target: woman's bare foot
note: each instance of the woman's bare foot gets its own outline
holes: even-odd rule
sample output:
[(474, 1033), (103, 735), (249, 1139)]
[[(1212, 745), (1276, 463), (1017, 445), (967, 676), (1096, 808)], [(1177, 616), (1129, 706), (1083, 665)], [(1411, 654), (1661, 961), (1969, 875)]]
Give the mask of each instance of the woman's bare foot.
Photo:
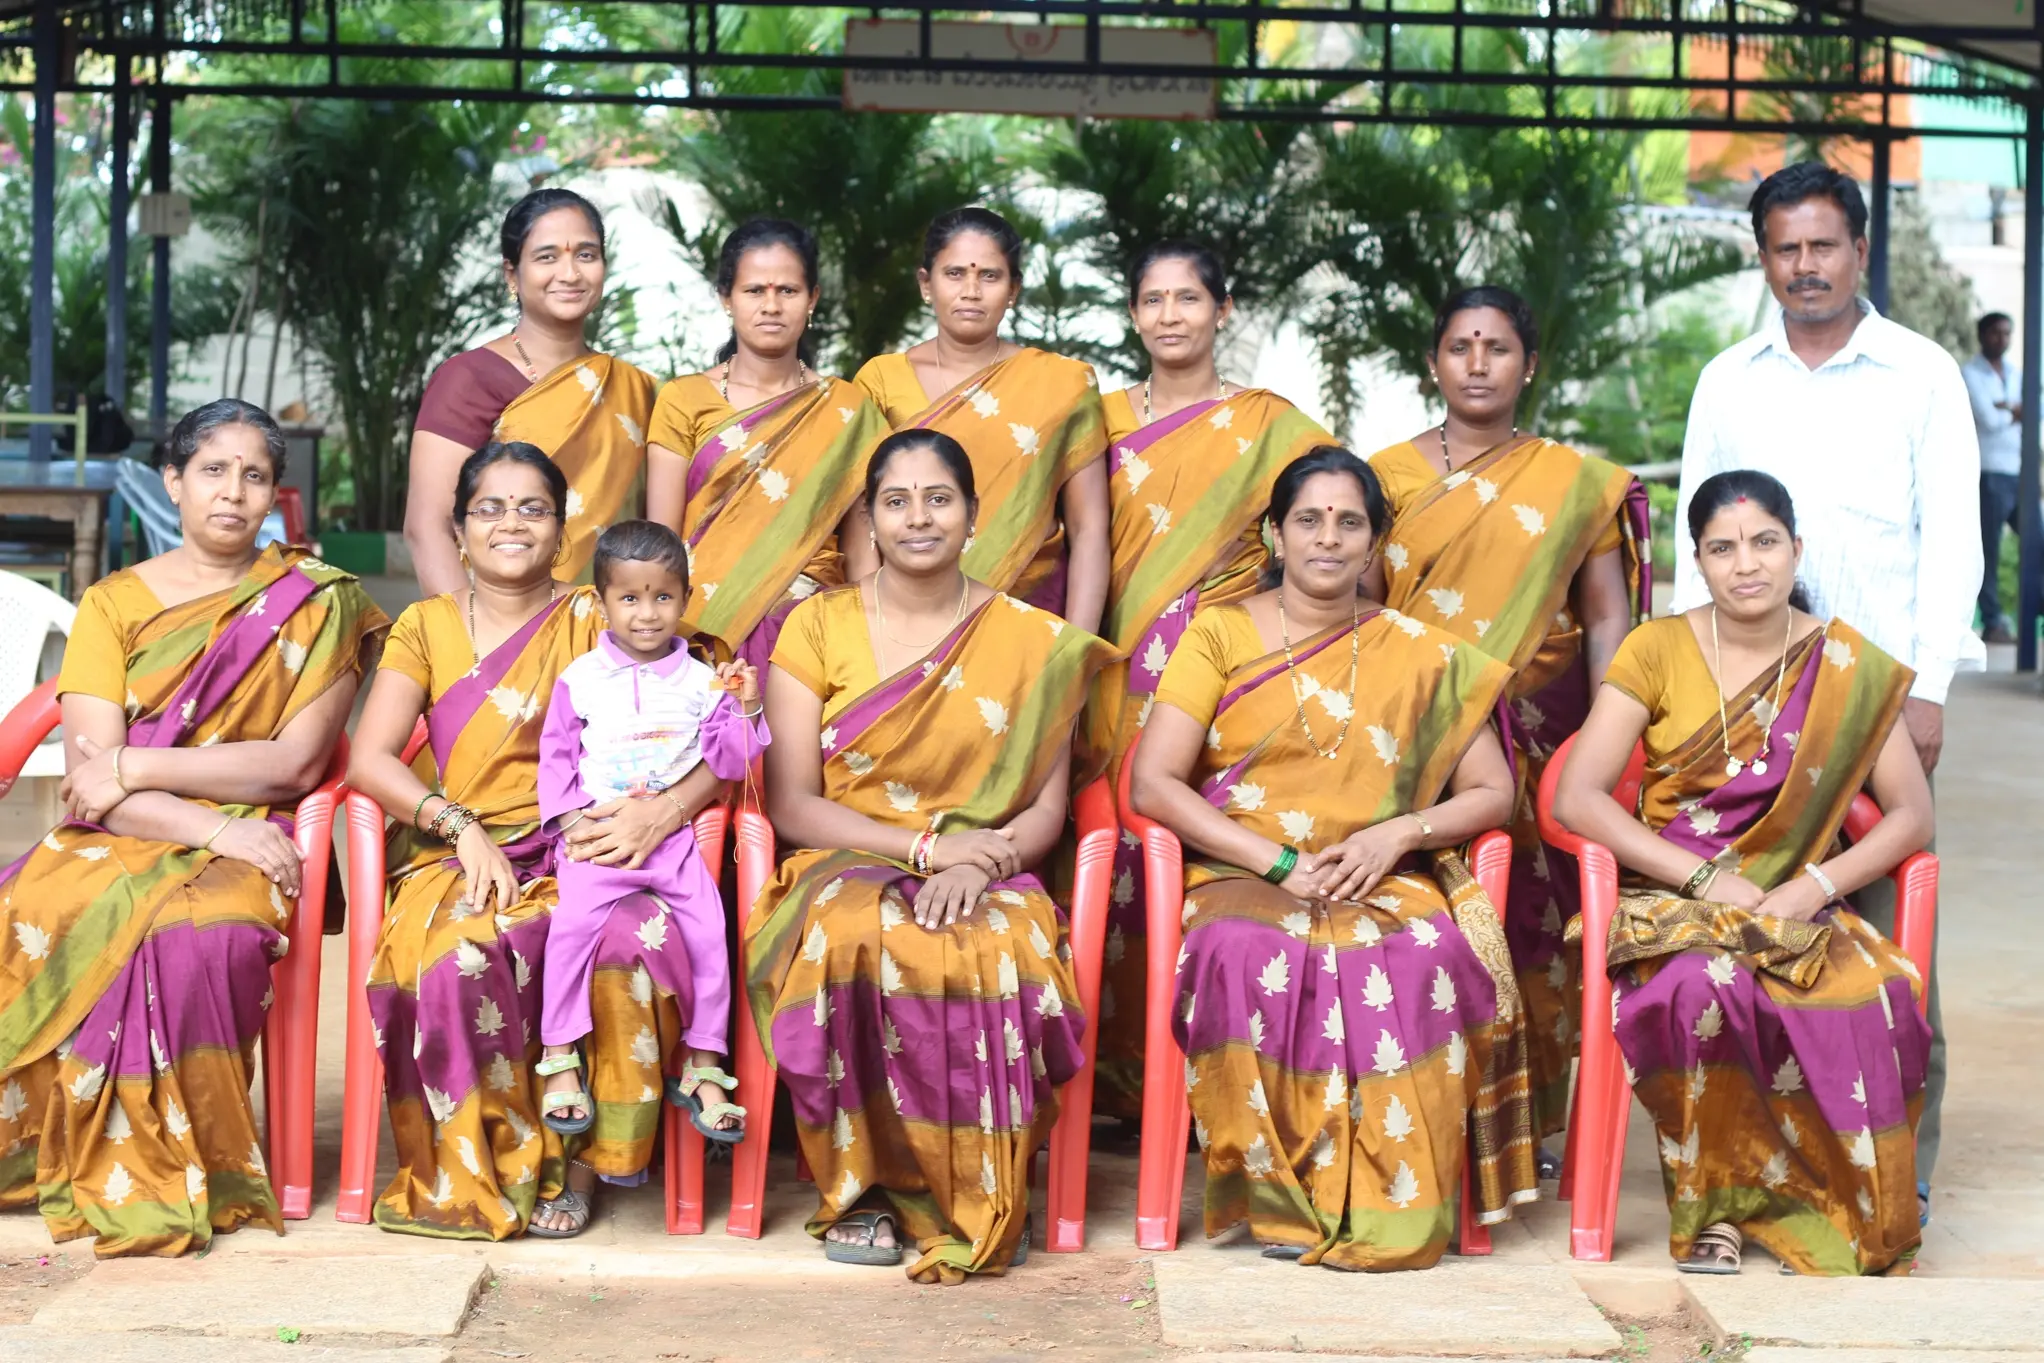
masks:
[[(544, 1077), (543, 1094), (574, 1094), (586, 1097), (584, 1090), (582, 1072), (579, 1068), (568, 1068)], [(581, 1122), (588, 1114), (587, 1104), (580, 1103), (573, 1105), (561, 1105), (548, 1109), (552, 1114), (571, 1122)], [(573, 1044), (544, 1046), (542, 1060), (575, 1055), (576, 1049)]]
[[(697, 1048), (691, 1048), (688, 1063), (695, 1070), (723, 1070), (723, 1058), (716, 1053)], [(704, 1103), (725, 1097), (721, 1087), (704, 1079), (699, 1081), (692, 1095)], [(743, 1128), (743, 1118), (731, 1112), (723, 1112), (711, 1124), (714, 1129), (721, 1131), (737, 1131)]]
[(863, 1217), (842, 1219), (827, 1229), (825, 1237), (827, 1242), (861, 1248), (868, 1247), (883, 1251), (895, 1250), (901, 1247), (896, 1237), (892, 1214), (883, 1212), (870, 1221)]
[(593, 1193), (597, 1180), (594, 1168), (577, 1160), (569, 1163), (566, 1193), (579, 1196), (580, 1206), (575, 1206), (573, 1197), (564, 1197), (538, 1204), (530, 1224), (544, 1231), (574, 1234), (585, 1228), (593, 1213)]

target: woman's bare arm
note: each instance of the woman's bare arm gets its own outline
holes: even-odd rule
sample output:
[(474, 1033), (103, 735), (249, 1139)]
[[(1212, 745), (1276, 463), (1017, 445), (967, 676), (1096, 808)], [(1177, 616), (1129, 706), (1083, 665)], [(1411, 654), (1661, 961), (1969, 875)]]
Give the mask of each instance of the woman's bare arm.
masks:
[(645, 494), (646, 518), (681, 533), (685, 517), (687, 458), (678, 452), (658, 443), (648, 443), (647, 450), (646, 486)]
[(1135, 752), (1129, 798), (1137, 811), (1170, 829), (1186, 845), (1245, 870), (1260, 871), (1276, 864), (1284, 847), (1228, 818), (1190, 785), (1190, 777), (1208, 726), (1168, 703), (1154, 704)]
[(1620, 805), (1611, 795), (1649, 722), (1649, 712), (1641, 702), (1607, 684), (1601, 687), (1558, 781), (1553, 813), (1566, 828), (1609, 849), (1621, 864), (1664, 886), (1681, 886), (1697, 871), (1702, 859), (1653, 833), (1629, 810)]
[(1060, 493), (1060, 512), (1065, 529), (1068, 562), (1064, 617), (1082, 630), (1098, 634), (1111, 579), (1111, 555), (1109, 533), (1110, 510), (1107, 464), (1104, 458), (1092, 462), (1072, 476)]
[(127, 748), (120, 757), (123, 782), (133, 791), (153, 790), (235, 804), (278, 805), (293, 803), (317, 785), (332, 759), (335, 743), (351, 711), (360, 680), (350, 671), (292, 720), (276, 739), (227, 742), (203, 747)]
[(1632, 604), (1627, 591), (1622, 551), (1613, 550), (1586, 561), (1576, 576), (1575, 593), (1584, 633), (1584, 650), (1591, 688), (1600, 688), (1607, 667), (1632, 627)]
[(403, 534), (423, 597), (453, 592), (467, 585), (467, 575), (462, 566), (451, 525), (454, 496), (461, 465), (473, 451), (446, 437), (424, 431), (414, 431), (411, 442)]
[(393, 818), (408, 822), (429, 791), (401, 756), (426, 706), (426, 690), (414, 679), (390, 668), (377, 670), (355, 732), (347, 779), (349, 786), (369, 796)]
[(1890, 729), (1868, 782), (1883, 816), (1868, 836), (1819, 866), (1841, 895), (1852, 893), (1887, 874), (1906, 857), (1924, 848), (1933, 836), (1935, 821), (1933, 797), (1905, 724), (1897, 723)]
[(804, 848), (861, 850), (903, 862), (909, 861), (918, 832), (875, 821), (823, 796), (821, 728), (822, 700), (780, 667), (767, 672), (765, 701), (769, 728), (775, 737), (764, 756), (767, 811), (783, 843)]

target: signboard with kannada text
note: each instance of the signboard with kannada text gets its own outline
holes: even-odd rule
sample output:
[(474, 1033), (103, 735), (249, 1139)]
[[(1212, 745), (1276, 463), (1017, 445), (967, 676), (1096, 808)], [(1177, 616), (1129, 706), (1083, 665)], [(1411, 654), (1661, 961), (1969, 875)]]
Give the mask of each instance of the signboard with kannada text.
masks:
[(843, 50), (850, 57), (904, 59), (898, 69), (849, 68), (844, 72), (843, 103), (848, 110), (895, 112), (971, 112), (1055, 117), (1126, 118), (1184, 121), (1212, 119), (1216, 112), (1216, 82), (1210, 78), (1169, 74), (1168, 68), (1211, 68), (1217, 61), (1216, 40), (1211, 30), (1103, 26), (1099, 31), (1100, 64), (1167, 68), (1167, 74), (1102, 74), (1086, 70), (1086, 27), (1079, 25), (1007, 24), (941, 21), (929, 23), (931, 60), (1004, 63), (1004, 69), (971, 70), (915, 69), (922, 56), (922, 24), (917, 20), (848, 19)]

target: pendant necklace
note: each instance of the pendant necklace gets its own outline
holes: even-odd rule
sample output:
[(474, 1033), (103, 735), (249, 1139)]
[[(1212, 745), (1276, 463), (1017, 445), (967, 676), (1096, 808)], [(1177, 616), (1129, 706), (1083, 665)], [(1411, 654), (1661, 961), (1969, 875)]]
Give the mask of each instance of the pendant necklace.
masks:
[(886, 623), (881, 585), (885, 566), (875, 571), (874, 592), (874, 607), (877, 625), (882, 636), (900, 648), (913, 650), (919, 658), (926, 655), (930, 649), (963, 620), (969, 600), (971, 583), (961, 571), (962, 591), (953, 620), (937, 638), (921, 645), (901, 640), (892, 634)]
[(1352, 642), (1350, 678), (1346, 695), (1351, 703), (1331, 747), (1323, 751), (1313, 734), (1305, 712), (1305, 695), (1298, 678), (1289, 637), (1288, 621), (1280, 588), (1277, 603), (1280, 614), (1281, 639), (1294, 695), (1297, 716), (1308, 743), (1315, 755), (1330, 760), (1335, 759), (1349, 731), (1354, 711), (1353, 703), (1358, 677), (1360, 638), (1360, 605), (1353, 606)]
[(535, 367), (527, 354), (517, 331), (514, 329), (510, 338), (515, 352), (530, 382), (535, 383), (539, 382), (539, 376)]
[[(467, 608), (467, 626), (473, 654), (479, 666), (481, 659), (475, 621), (475, 607), (476, 589), (472, 584), (468, 593)], [(551, 605), (558, 597), (559, 581), (550, 581), (550, 591), (547, 605)]]
[[(1449, 450), (1448, 440), (1444, 420), (1438, 428), (1444, 469), (1452, 474), (1455, 470)], [(1519, 428), (1513, 425), (1509, 439), (1516, 440), (1519, 435)]]
[[(1152, 376), (1146, 376), (1143, 388), (1143, 424), (1146, 426), (1153, 423), (1154, 419), (1152, 408)], [(1223, 378), (1218, 378), (1219, 390), (1218, 401), (1226, 401), (1229, 396), (1229, 383)]]
[[(1759, 754), (1750, 765), (1755, 775), (1765, 776), (1768, 770), (1767, 759), (1770, 750), (1772, 721), (1779, 715), (1781, 695), (1795, 612), (1792, 605), (1787, 612), (1783, 646), (1771, 703), (1771, 711), (1768, 723), (1762, 726), (1762, 742)], [(1721, 726), (1721, 742), (1726, 758), (1726, 775), (1735, 779), (1746, 766), (1731, 750), (1726, 704), (1722, 684), (1723, 666), (1718, 630), (1718, 611), (1714, 603), (1711, 617), (1714, 660), (1717, 674), (1715, 681), (1719, 702)]]

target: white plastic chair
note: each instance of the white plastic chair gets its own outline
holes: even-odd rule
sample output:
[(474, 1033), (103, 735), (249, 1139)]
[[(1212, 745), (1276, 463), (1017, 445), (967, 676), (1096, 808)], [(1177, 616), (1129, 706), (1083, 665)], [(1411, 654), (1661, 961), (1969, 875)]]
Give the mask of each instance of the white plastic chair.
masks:
[[(0, 713), (4, 713), (32, 691), (41, 680), (55, 675), (61, 667), (63, 651), (75, 619), (76, 607), (56, 592), (14, 572), (0, 570), (0, 617), (17, 621), (18, 625), (0, 629)], [(65, 770), (61, 732), (35, 748), (19, 774), (23, 777), (63, 776)]]
[[(127, 509), (135, 515), (142, 528), (146, 556), (155, 557), (181, 544), (182, 531), (176, 508), (166, 492), (159, 472), (133, 459), (123, 458), (116, 462), (116, 486)], [(265, 519), (257, 537), (257, 548), (272, 542), (288, 542), (281, 510), (274, 509)]]

